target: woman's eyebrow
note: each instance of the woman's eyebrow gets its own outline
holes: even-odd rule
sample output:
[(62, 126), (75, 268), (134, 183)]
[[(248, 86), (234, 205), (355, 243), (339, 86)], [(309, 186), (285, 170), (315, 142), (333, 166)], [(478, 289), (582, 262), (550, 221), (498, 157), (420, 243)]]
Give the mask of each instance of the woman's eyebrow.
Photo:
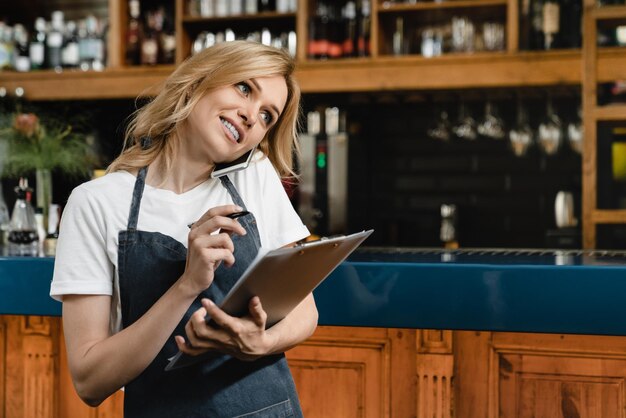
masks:
[[(256, 88), (261, 94), (263, 91), (261, 87), (257, 81), (253, 78), (251, 78), (250, 81)], [(277, 116), (280, 116), (281, 114), (276, 105), (272, 104), (270, 106)]]

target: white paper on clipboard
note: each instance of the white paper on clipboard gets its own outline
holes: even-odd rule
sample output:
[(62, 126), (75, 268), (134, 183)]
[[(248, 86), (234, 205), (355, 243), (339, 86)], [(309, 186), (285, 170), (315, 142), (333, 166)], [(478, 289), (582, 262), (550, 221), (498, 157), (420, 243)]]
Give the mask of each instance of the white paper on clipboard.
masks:
[[(267, 314), (267, 328), (271, 327), (286, 316), (371, 234), (374, 230), (367, 230), (349, 235), (326, 238), (296, 246), (268, 251), (261, 249), (255, 258), (220, 304), (220, 308), (232, 316), (242, 316), (247, 314), (249, 299), (258, 295)], [(165, 370), (170, 370), (200, 361), (204, 356), (187, 356), (180, 352), (166, 366)]]

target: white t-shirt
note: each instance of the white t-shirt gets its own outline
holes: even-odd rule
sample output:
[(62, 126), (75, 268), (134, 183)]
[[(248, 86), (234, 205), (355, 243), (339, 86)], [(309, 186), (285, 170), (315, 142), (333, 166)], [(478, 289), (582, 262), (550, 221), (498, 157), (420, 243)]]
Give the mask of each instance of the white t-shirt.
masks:
[[(121, 313), (119, 301), (119, 279), (117, 269), (118, 232), (126, 229), (136, 177), (125, 171), (118, 171), (80, 185), (73, 190), (62, 215), (50, 295), (60, 301), (65, 294), (112, 295), (111, 330), (115, 333), (121, 329)], [(259, 153), (247, 169), (228, 175), (240, 195), (246, 207), (256, 218), (262, 247), (272, 249), (297, 241), (310, 234), (293, 208), (269, 159)], [(146, 185), (141, 202), (137, 228), (142, 231), (157, 232), (167, 235), (187, 246), (188, 225), (201, 217), (206, 211), (215, 206), (234, 203), (228, 192), (219, 179), (209, 179), (191, 190), (180, 194)]]

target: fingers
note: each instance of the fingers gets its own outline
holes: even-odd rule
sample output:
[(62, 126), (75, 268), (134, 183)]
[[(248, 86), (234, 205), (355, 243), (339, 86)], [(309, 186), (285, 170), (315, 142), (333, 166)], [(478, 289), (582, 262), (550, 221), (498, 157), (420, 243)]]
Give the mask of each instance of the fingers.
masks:
[(266, 323), (267, 319), (267, 314), (263, 308), (259, 297), (257, 296), (250, 299), (249, 306), (249, 310), (251, 317), (253, 321), (257, 326), (265, 328)]
[(236, 205), (225, 205), (212, 208), (206, 212), (195, 222), (191, 228), (190, 235), (195, 234), (209, 234), (222, 229), (241, 235), (245, 235), (246, 233), (245, 229), (236, 220), (225, 217), (226, 215), (243, 210), (242, 208)]

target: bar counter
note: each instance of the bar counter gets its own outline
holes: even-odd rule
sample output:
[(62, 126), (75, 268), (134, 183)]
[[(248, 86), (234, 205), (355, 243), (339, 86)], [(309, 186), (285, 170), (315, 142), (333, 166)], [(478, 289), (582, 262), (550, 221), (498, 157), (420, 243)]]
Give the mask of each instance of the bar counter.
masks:
[[(319, 325), (366, 327), (499, 331), (604, 335), (626, 335), (626, 256), (624, 252), (525, 250), (451, 250), (366, 247), (357, 251), (337, 268), (314, 292), (320, 314)], [(53, 258), (0, 257), (0, 315), (37, 315), (58, 316), (61, 312), (61, 304), (52, 300), (48, 295), (54, 262)]]

